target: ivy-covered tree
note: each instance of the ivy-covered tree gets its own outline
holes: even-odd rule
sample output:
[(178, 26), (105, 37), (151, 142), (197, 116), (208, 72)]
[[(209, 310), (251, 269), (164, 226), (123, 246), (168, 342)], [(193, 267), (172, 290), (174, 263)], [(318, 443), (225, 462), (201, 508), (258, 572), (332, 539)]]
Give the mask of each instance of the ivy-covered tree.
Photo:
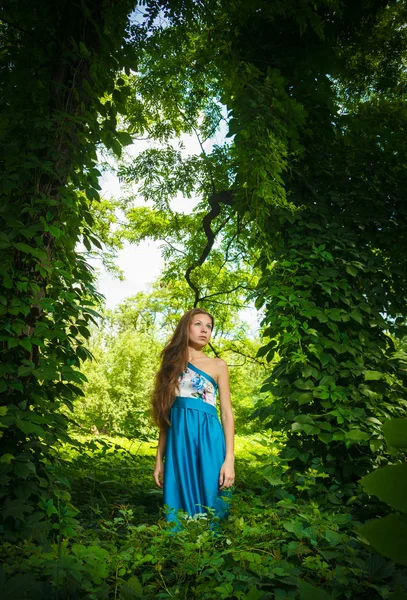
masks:
[(85, 378), (78, 368), (90, 355), (84, 344), (89, 334), (89, 322), (96, 322), (101, 297), (95, 287), (95, 278), (84, 254), (77, 251), (77, 243), (82, 242), (88, 250), (102, 245), (93, 234), (94, 219), (91, 214), (91, 204), (100, 201), (96, 150), (100, 143), (119, 154), (122, 143), (129, 143), (129, 135), (118, 131), (118, 114), (124, 112), (127, 89), (120, 72), (135, 66), (134, 52), (127, 31), (131, 2), (98, 1), (70, 2), (35, 2), (5, 0), (0, 9), (0, 137), (0, 254), (0, 330), (1, 361), (0, 370), (0, 418), (2, 455), (0, 492), (2, 530), (22, 532), (34, 524), (39, 525), (44, 515), (37, 507), (45, 505), (54, 493), (55, 445), (67, 439), (68, 417), (59, 410), (64, 404), (71, 410)]
[[(268, 20), (258, 16), (257, 42), (246, 33), (247, 16), (236, 12), (240, 32), (246, 31), (232, 45), (236, 56), (252, 56), (252, 68), (231, 102), (239, 181), (248, 183), (247, 208), (257, 207), (259, 231), (263, 247), (260, 263), (263, 272), (257, 291), (257, 307), (265, 305), (264, 334), (272, 339), (260, 352), (270, 358), (278, 351), (279, 363), (270, 373), (263, 390), (272, 392), (272, 402), (258, 411), (270, 427), (286, 430), (289, 435), (285, 455), (297, 469), (312, 464), (332, 474), (330, 487), (332, 502), (351, 495), (358, 476), (366, 473), (382, 446), (381, 421), (406, 411), (405, 389), (399, 376), (393, 336), (405, 334), (405, 236), (406, 210), (402, 201), (405, 179), (403, 138), (407, 120), (401, 91), (405, 78), (402, 68), (394, 69), (406, 51), (406, 35), (398, 29), (398, 43), (385, 58), (382, 47), (393, 35), (395, 23), (405, 23), (405, 7), (376, 2), (367, 16), (362, 2), (356, 9), (347, 2), (332, 8), (323, 2), (312, 8), (308, 4), (302, 15), (288, 6), (281, 19), (273, 18), (271, 7)], [(285, 197), (297, 207), (293, 213), (283, 206), (270, 206), (277, 195), (270, 190), (270, 202), (254, 180), (252, 154), (263, 167), (266, 186), (281, 184)], [(276, 157), (267, 166), (265, 145), (268, 138), (273, 152), (286, 164), (273, 172)], [(359, 60), (359, 80), (354, 74)], [(371, 60), (366, 68), (366, 53)]]

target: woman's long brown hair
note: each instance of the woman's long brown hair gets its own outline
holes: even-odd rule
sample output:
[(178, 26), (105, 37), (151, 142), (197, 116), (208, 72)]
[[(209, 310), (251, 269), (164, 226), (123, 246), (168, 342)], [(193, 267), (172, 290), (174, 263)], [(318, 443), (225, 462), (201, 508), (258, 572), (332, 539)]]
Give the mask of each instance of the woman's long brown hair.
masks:
[(212, 331), (214, 326), (214, 318), (210, 313), (203, 309), (199, 308), (195, 308), (186, 312), (180, 319), (170, 340), (160, 353), (161, 359), (161, 365), (155, 377), (155, 383), (151, 398), (152, 410), (152, 417), (155, 425), (165, 430), (172, 424), (169, 420), (169, 411), (175, 399), (178, 382), (178, 377), (185, 371), (188, 361), (189, 326), (194, 316), (198, 314), (204, 314), (210, 317), (212, 321)]

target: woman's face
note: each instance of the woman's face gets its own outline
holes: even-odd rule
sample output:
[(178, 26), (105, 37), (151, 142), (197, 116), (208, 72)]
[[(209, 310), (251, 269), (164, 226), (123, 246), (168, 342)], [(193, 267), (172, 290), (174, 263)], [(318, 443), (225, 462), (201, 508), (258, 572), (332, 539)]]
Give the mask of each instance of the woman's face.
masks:
[(208, 315), (204, 314), (195, 314), (192, 319), (189, 328), (189, 341), (199, 346), (204, 347), (208, 343), (212, 333), (212, 320)]

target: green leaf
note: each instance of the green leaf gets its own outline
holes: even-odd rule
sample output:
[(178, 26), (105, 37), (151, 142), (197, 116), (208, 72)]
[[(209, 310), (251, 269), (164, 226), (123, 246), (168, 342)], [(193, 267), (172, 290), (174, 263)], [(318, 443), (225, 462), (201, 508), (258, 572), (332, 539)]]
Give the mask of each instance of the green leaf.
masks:
[(34, 575), (30, 573), (29, 574), (20, 573), (9, 578), (5, 583), (1, 583), (2, 600), (20, 600), (29, 597), (26, 595), (31, 593), (36, 589), (37, 582)]
[(25, 479), (31, 474), (36, 471), (35, 470), (35, 466), (33, 463), (17, 461), (14, 464), (13, 470), (16, 475)]
[(125, 600), (132, 600), (143, 597), (143, 592), (141, 583), (139, 579), (136, 575), (132, 575), (121, 587), (120, 590), (120, 596)]
[(89, 187), (91, 186), (87, 187), (85, 191), (87, 196), (90, 200), (93, 200), (100, 201), (100, 196), (97, 190), (93, 187)]
[(333, 600), (332, 596), (322, 589), (314, 586), (302, 580), (298, 585), (300, 593), (300, 600)]
[(327, 499), (332, 503), (336, 505), (340, 505), (343, 503), (341, 499), (334, 493), (330, 493), (328, 494), (327, 495)]
[(26, 338), (24, 338), (19, 340), (19, 345), (26, 349), (27, 351), (31, 351), (32, 349), (32, 345), (30, 341)]
[(26, 515), (31, 513), (33, 511), (33, 507), (32, 503), (28, 503), (22, 498), (13, 499), (7, 499), (5, 502), (5, 507), (2, 514), (3, 520), (10, 516), (17, 519), (24, 521)]
[(347, 265), (346, 268), (346, 272), (353, 276), (356, 276), (358, 272), (358, 270), (354, 267), (350, 265)]
[(45, 251), (44, 250), (40, 248), (36, 248), (32, 247), (25, 243), (13, 243), (14, 247), (19, 250), (25, 253), (30, 254), (41, 260), (47, 259), (47, 255)]
[(342, 537), (340, 533), (330, 530), (326, 529), (323, 535), (323, 537), (329, 542), (330, 546), (334, 546), (338, 544), (341, 541)]
[(365, 380), (378, 380), (382, 378), (384, 374), (382, 372), (371, 370), (373, 371), (369, 371), (365, 372)]
[(382, 423), (378, 418), (374, 417), (369, 417), (365, 420), (368, 422), (371, 422), (376, 424), (380, 426), (382, 426)]
[(5, 273), (3, 281), (3, 284), (5, 288), (10, 289), (13, 287), (13, 280), (8, 273)]
[(315, 423), (311, 415), (307, 414), (299, 414), (295, 416), (295, 420), (299, 423), (306, 423), (314, 425)]
[(402, 464), (393, 465), (380, 468), (364, 477), (359, 481), (368, 494), (375, 495), (381, 500), (388, 503), (392, 507), (403, 512), (407, 512), (407, 463)]
[(100, 242), (97, 238), (93, 236), (89, 236), (89, 238), (94, 245), (100, 249), (103, 250), (103, 247)]
[(395, 562), (407, 566), (407, 515), (389, 515), (383, 518), (374, 520), (362, 526), (359, 530), (360, 532), (376, 550), (384, 556), (393, 560)]
[(0, 461), (2, 463), (10, 464), (12, 460), (15, 460), (15, 457), (11, 454), (8, 453), (1, 456)]
[(8, 383), (8, 385), (10, 388), (20, 390), (18, 391), (23, 392), (23, 386), (21, 382), (16, 380), (9, 380)]
[(305, 393), (303, 393), (299, 395), (296, 399), (299, 405), (311, 403), (313, 400), (313, 394), (309, 392)]
[(89, 51), (85, 45), (82, 41), (79, 41), (79, 45), (80, 55), (87, 59), (91, 59), (91, 55)]
[(319, 439), (326, 444), (330, 444), (333, 438), (332, 434), (328, 433), (320, 433), (318, 436)]
[(91, 245), (88, 238), (85, 236), (83, 236), (83, 242), (85, 246), (85, 248), (89, 251), (91, 251)]
[(370, 434), (366, 432), (364, 432), (358, 429), (353, 429), (345, 433), (345, 437), (350, 440), (355, 441), (365, 441), (369, 439), (370, 438)]
[(18, 370), (18, 375), (19, 377), (23, 376), (27, 376), (31, 374), (33, 370), (34, 367), (32, 366), (21, 365)]
[(377, 452), (383, 445), (383, 444), (382, 440), (376, 439), (371, 439), (369, 444), (372, 452)]
[(58, 238), (61, 236), (62, 232), (62, 230), (52, 225), (48, 225), (48, 228), (50, 232), (54, 237)]
[(330, 319), (336, 321), (341, 321), (342, 319), (342, 312), (345, 312), (341, 309), (334, 308), (326, 311)]
[(264, 597), (264, 592), (259, 590), (256, 586), (252, 586), (249, 590), (245, 595), (245, 600), (259, 600)]
[(122, 131), (118, 131), (116, 134), (121, 144), (124, 146), (133, 144), (133, 138), (128, 132)]
[(320, 433), (320, 429), (319, 428), (312, 425), (307, 424), (303, 424), (302, 427), (303, 431), (308, 435), (316, 434)]
[(118, 158), (120, 158), (122, 153), (122, 147), (120, 143), (117, 139), (113, 138), (112, 137), (111, 144), (111, 148)]
[(309, 379), (305, 381), (301, 379), (298, 379), (294, 381), (294, 385), (298, 388), (300, 389), (307, 390), (312, 389), (314, 386), (313, 380)]
[(383, 434), (388, 444), (393, 447), (402, 449), (407, 447), (407, 419), (397, 418), (386, 421), (383, 426)]
[(45, 431), (39, 426), (33, 423), (28, 420), (24, 420), (17, 418), (16, 420), (16, 424), (18, 428), (22, 431), (27, 434), (33, 433), (40, 436), (45, 437)]
[(265, 476), (265, 478), (271, 486), (283, 485), (284, 483), (282, 479), (277, 477), (273, 477)]
[(352, 318), (360, 324), (364, 323), (363, 322), (362, 314), (357, 311), (353, 311), (350, 313), (350, 317)]
[(81, 395), (79, 396), (85, 397), (85, 395), (84, 391), (80, 388), (71, 383), (68, 383), (67, 386), (70, 389), (76, 394)]

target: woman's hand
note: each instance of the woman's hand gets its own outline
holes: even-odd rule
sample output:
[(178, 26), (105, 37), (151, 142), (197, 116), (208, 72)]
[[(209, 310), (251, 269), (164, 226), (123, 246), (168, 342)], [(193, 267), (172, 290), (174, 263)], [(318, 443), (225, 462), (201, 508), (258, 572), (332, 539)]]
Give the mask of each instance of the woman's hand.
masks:
[(164, 479), (164, 466), (162, 461), (157, 461), (155, 467), (153, 474), (153, 477), (157, 486), (161, 488), (163, 487)]
[(232, 486), (234, 482), (235, 478), (234, 462), (233, 458), (232, 460), (226, 459), (223, 464), (220, 471), (219, 479), (219, 483), (220, 487), (228, 488)]

